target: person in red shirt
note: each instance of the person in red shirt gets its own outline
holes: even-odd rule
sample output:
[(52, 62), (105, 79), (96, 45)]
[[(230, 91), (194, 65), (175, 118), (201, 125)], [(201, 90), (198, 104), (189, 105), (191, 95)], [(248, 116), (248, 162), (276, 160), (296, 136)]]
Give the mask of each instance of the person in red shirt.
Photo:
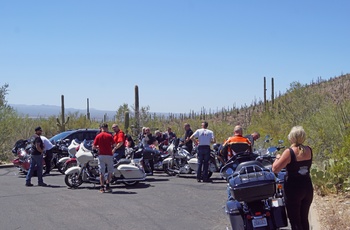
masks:
[(125, 133), (120, 129), (119, 128), (117, 124), (113, 124), (112, 127), (113, 131), (115, 132), (113, 136), (113, 138), (115, 142), (116, 145), (113, 150), (113, 157), (115, 162), (119, 161), (121, 158), (125, 158)]
[[(113, 154), (112, 149), (115, 145), (114, 139), (110, 133), (108, 133), (108, 124), (105, 123), (101, 125), (101, 132), (95, 137), (92, 148), (95, 149), (99, 149), (98, 162), (100, 173), (100, 182), (101, 186), (100, 191), (101, 193), (108, 192), (113, 192), (110, 188), (109, 184), (112, 178), (112, 174), (114, 169), (113, 164)], [(104, 176), (106, 168), (107, 165), (108, 179), (106, 182), (106, 189), (104, 186)]]

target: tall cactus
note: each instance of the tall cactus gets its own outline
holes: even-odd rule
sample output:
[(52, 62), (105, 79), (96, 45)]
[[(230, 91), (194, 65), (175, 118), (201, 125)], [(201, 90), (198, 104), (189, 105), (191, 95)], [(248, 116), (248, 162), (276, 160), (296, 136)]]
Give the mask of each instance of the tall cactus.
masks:
[(127, 111), (125, 112), (124, 127), (125, 133), (128, 134), (129, 124), (129, 112)]
[(270, 90), (272, 90), (271, 101), (273, 107), (274, 103), (274, 78), (271, 79), (271, 83), (272, 87), (271, 85), (272, 89)]
[(64, 99), (64, 95), (61, 95), (61, 122), (58, 117), (56, 120), (57, 120), (57, 126), (59, 127), (60, 131), (60, 132), (64, 132), (65, 131), (65, 127), (66, 125), (69, 121), (69, 117), (68, 116), (66, 122), (65, 119), (65, 112)]
[(140, 122), (139, 105), (139, 94), (138, 87), (139, 86), (135, 85), (135, 121), (136, 119), (135, 123), (135, 127), (138, 133), (140, 132)]
[(89, 105), (89, 98), (87, 98), (87, 119), (90, 120), (90, 116)]
[(267, 106), (266, 91), (267, 91), (266, 86), (266, 77), (264, 77), (264, 108), (266, 112)]

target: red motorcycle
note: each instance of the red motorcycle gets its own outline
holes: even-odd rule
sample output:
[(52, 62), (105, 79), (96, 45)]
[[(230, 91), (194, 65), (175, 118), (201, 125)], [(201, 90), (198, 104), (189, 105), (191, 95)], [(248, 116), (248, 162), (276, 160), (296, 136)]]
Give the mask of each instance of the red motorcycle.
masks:
[[(28, 152), (28, 140), (25, 140), (21, 139), (17, 141), (12, 149), (12, 152), (16, 159), (12, 160), (13, 165), (18, 168), (20, 172), (21, 172), (26, 175), (29, 170), (31, 157), (29, 153)], [(45, 169), (45, 162), (43, 158), (43, 172)], [(36, 175), (36, 169), (33, 174)]]

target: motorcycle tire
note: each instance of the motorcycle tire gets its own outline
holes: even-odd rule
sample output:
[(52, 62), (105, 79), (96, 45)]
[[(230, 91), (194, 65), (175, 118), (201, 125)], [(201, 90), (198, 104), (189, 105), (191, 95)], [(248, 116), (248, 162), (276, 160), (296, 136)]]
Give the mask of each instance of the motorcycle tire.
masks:
[(65, 163), (61, 163), (63, 162), (59, 163), (58, 162), (57, 167), (58, 171), (62, 174), (66, 174), (65, 173), (66, 168)]
[(170, 176), (174, 176), (177, 174), (169, 170), (169, 165), (165, 164), (163, 166), (163, 171)]
[(70, 168), (78, 165), (77, 164), (75, 161), (75, 163), (71, 162), (67, 164), (65, 164), (65, 168), (64, 171), (65, 171)]
[(66, 185), (70, 188), (78, 188), (83, 182), (81, 176), (80, 177), (78, 173), (72, 173), (74, 174), (66, 175), (64, 180)]
[(123, 181), (122, 183), (127, 186), (134, 186), (138, 184), (140, 182), (138, 181)]

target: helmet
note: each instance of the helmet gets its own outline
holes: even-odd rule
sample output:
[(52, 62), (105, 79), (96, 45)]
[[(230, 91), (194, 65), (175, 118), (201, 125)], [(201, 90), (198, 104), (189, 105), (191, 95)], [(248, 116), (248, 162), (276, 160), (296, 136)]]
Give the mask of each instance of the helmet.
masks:
[(218, 151), (221, 146), (221, 144), (216, 143), (214, 144), (213, 145), (213, 149), (216, 151)]

